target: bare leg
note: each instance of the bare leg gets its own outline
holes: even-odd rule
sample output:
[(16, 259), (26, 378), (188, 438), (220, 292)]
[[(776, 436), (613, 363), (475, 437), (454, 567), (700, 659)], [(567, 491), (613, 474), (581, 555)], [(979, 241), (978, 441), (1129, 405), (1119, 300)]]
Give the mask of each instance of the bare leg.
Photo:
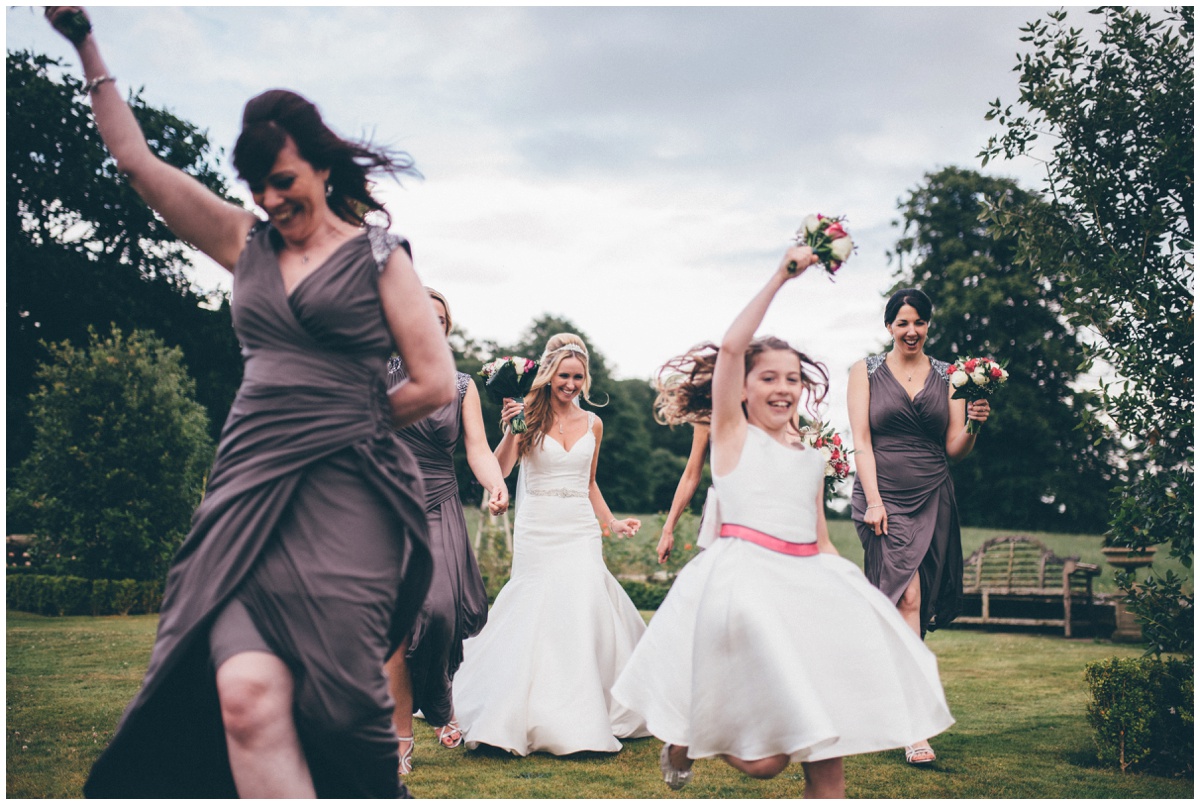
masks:
[(803, 798), (845, 798), (845, 784), (843, 762), (841, 757), (802, 764), (806, 783)]
[(897, 604), (897, 608), (907, 624), (920, 638), (921, 634), (920, 618), (921, 614), (921, 592), (919, 574), (914, 575)]
[(409, 645), (407, 637), (387, 662), (386, 667), (389, 680), (389, 690), (395, 702), (393, 721), (397, 734), (402, 737), (411, 737), (413, 733), (413, 697), (411, 680), (406, 663), (406, 655)]
[[(905, 621), (920, 638), (921, 635), (921, 591), (919, 574), (914, 574), (898, 603), (898, 610)], [(928, 756), (929, 760), (923, 760), (918, 762), (928, 762), (932, 760), (932, 750), (927, 739), (911, 744), (911, 749), (922, 749), (929, 750)]]
[(246, 651), (229, 658), (217, 670), (216, 679), (231, 768), (239, 798), (315, 798), (315, 790), (297, 732), (293, 714), (294, 682), (290, 671), (282, 661), (272, 654), (260, 651)]
[(687, 746), (670, 745), (668, 749), (668, 755), (671, 765), (675, 768), (684, 771), (691, 769), (694, 762), (687, 754), (688, 750)]
[(734, 768), (752, 777), (760, 779), (771, 779), (783, 771), (790, 764), (790, 758), (785, 753), (757, 760), (749, 761), (729, 755), (721, 755), (722, 759)]

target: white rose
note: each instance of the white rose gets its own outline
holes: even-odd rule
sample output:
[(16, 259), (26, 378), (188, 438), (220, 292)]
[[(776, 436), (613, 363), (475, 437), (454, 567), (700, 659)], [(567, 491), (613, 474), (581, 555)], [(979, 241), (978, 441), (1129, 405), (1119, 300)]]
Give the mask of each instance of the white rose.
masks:
[(982, 387), (987, 385), (989, 381), (989, 378), (987, 374), (981, 370), (977, 370), (976, 372), (972, 373), (971, 378), (972, 382), (977, 386)]
[(517, 377), (521, 377), (525, 370), (525, 360), (518, 359), (513, 361), (514, 369)]
[(832, 466), (827, 464), (825, 468), (825, 473), (824, 473), (826, 477), (836, 477), (836, 470)]
[(1001, 369), (1002, 373), (1000, 379), (999, 377), (999, 382), (1006, 382), (1009, 377), (1007, 370)]
[(819, 449), (825, 461), (828, 463), (832, 455), (832, 450), (828, 447), (824, 446)]
[(950, 384), (956, 388), (960, 388), (968, 382), (968, 376), (964, 371), (960, 370), (953, 373), (950, 378)]
[(854, 246), (850, 237), (843, 237), (832, 241), (830, 245), (830, 251), (832, 255), (837, 261), (842, 262), (846, 261), (850, 256), (853, 250)]
[(821, 225), (821, 220), (815, 213), (807, 216), (803, 219), (802, 226), (803, 231), (807, 234), (817, 232)]

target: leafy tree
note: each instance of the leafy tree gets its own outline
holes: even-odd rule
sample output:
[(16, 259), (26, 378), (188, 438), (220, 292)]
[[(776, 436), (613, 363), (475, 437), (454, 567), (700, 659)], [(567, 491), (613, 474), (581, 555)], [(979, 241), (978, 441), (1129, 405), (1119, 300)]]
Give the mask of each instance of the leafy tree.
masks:
[(986, 201), (1004, 195), (1030, 206), (1037, 200), (1008, 180), (985, 177), (972, 171), (951, 167), (926, 175), (923, 183), (900, 203), (903, 235), (894, 248), (899, 264), (897, 288), (914, 286), (926, 291), (936, 306), (927, 344), (928, 353), (951, 362), (958, 356), (990, 355), (1006, 364), (1011, 375), (968, 461), (953, 465), (952, 472), (964, 522), (970, 525), (1064, 531), (1101, 531), (1106, 517), (1095, 507), (1095, 496), (1111, 486), (1110, 442), (1096, 439), (1095, 427), (1081, 430), (1079, 413), (1090, 396), (1072, 389), (1082, 357), (1080, 343), (1061, 318), (1063, 286), (1049, 278), (1037, 277), (1017, 255), (1016, 237), (994, 238), (979, 217)]
[[(190, 252), (135, 194), (105, 149), (91, 117), (79, 79), (62, 72), (59, 61), (22, 51), (9, 53), (6, 65), (7, 130), (7, 384), (8, 466), (15, 466), (32, 446), (32, 427), (26, 416), (37, 364), (49, 356), (42, 344), (66, 339), (85, 344), (89, 326), (152, 329), (169, 343), (181, 347), (197, 384), (197, 396), (210, 412), (214, 437), (224, 420), (241, 377), (241, 361), (226, 299), (197, 294), (184, 276)], [(136, 92), (129, 100), (153, 150), (168, 162), (193, 174), (213, 191), (228, 197), (206, 134), (164, 110), (148, 107)]]
[(49, 347), (51, 361), (38, 369), (39, 388), (31, 397), (31, 412), (35, 426), (34, 447), (19, 469), (15, 490), (9, 496), (9, 512), (23, 510), (37, 537), (34, 548), (39, 563), (61, 573), (93, 578), (161, 579), (175, 550), (185, 536), (193, 509), (199, 502), (212, 449), (206, 412), (193, 398), (194, 384), (183, 367), (181, 351), (142, 331), (126, 337), (117, 329), (104, 339), (91, 329), (86, 350), (65, 341)]
[[(1194, 9), (1188, 6), (1148, 12), (1120, 7), (1094, 9), (1100, 28), (1094, 36), (1067, 24), (1067, 11), (1059, 10), (1021, 28), (1032, 49), (1018, 62), (1020, 96), (1016, 108), (994, 100), (987, 116), (1004, 128), (980, 153), (984, 160), (1032, 155), (1045, 162), (1046, 204), (1029, 205), (1008, 197), (993, 204), (988, 216), (1003, 236), (1017, 238), (1020, 258), (1063, 283), (1063, 310), (1071, 325), (1090, 331), (1089, 356), (1114, 374), (1093, 410), (1107, 414), (1122, 438), (1135, 444), (1111, 512), (1109, 542), (1139, 547), (1169, 542), (1171, 553), (1190, 568), (1194, 549)], [(1171, 573), (1134, 586), (1131, 573), (1119, 582), (1130, 595), (1130, 606), (1146, 620), (1152, 651), (1193, 650), (1193, 597)]]

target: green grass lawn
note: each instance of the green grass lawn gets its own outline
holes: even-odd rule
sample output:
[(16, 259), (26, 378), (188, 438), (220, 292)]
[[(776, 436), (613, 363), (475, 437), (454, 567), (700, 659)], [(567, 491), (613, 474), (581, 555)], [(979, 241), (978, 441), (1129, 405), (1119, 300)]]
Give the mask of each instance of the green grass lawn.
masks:
[[(1087, 695), (1081, 670), (1087, 662), (1112, 656), (1138, 656), (1140, 649), (1088, 640), (959, 630), (933, 633), (928, 644), (938, 656), (949, 703), (958, 723), (933, 742), (940, 758), (934, 769), (909, 768), (898, 751), (850, 758), (845, 762), (849, 796), (874, 798), (1126, 798), (1193, 798), (1194, 781), (1115, 772), (1098, 766), (1084, 712)], [(148, 659), (157, 621), (156, 616), (48, 618), (11, 611), (7, 613), (6, 796), (16, 798), (78, 798), (87, 771), (111, 735), (119, 715), (136, 690)], [(415, 796), (430, 798), (790, 798), (802, 794), (802, 774), (796, 765), (772, 781), (749, 780), (715, 759), (697, 762), (695, 781), (679, 794), (668, 792), (657, 773), (659, 742), (653, 738), (631, 741), (615, 756), (594, 754), (558, 758), (541, 754), (520, 760), (498, 752), (440, 749), (429, 726), (418, 721), (415, 769), (408, 779)]]

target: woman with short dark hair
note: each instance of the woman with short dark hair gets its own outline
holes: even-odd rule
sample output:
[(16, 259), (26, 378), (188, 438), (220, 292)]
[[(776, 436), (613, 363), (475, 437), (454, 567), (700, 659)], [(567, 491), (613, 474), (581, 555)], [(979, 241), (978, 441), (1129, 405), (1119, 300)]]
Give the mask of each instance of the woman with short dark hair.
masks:
[[(928, 630), (944, 627), (959, 614), (962, 592), (962, 552), (959, 521), (949, 463), (967, 457), (977, 438), (965, 430), (967, 419), (985, 422), (991, 409), (986, 399), (965, 404), (953, 398), (946, 376), (947, 364), (923, 353), (933, 309), (931, 299), (917, 288), (895, 291), (885, 306), (884, 323), (894, 343), (891, 351), (859, 361), (850, 370), (847, 403), (855, 450), (856, 474), (850, 508), (864, 551), (864, 573), (895, 604), (910, 627), (922, 638)], [(936, 757), (926, 740), (906, 748), (906, 759), (913, 764), (931, 763)]]

